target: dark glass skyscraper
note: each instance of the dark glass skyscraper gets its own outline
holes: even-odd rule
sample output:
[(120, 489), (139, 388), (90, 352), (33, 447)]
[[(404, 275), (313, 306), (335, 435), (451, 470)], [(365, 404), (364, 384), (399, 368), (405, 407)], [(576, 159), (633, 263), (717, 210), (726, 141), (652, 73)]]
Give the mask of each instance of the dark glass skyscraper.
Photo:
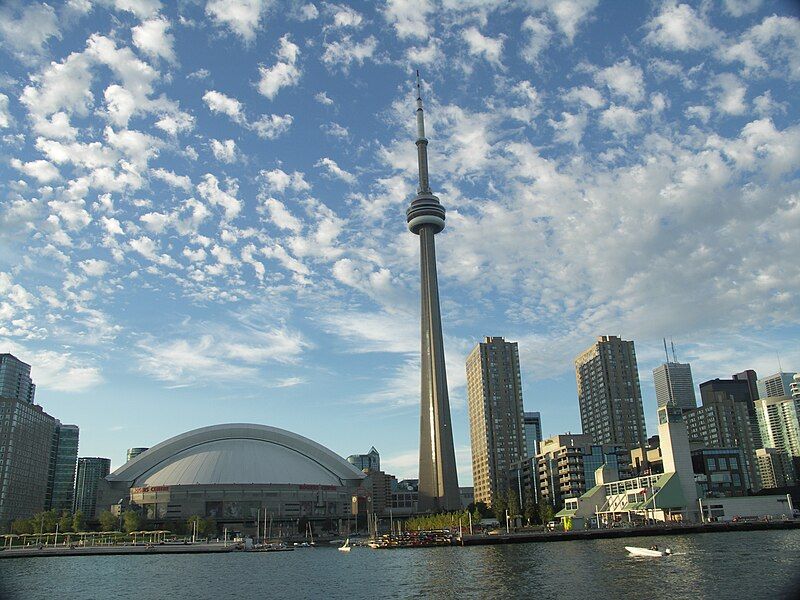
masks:
[(76, 477), (74, 511), (80, 510), (85, 518), (90, 519), (96, 516), (97, 491), (100, 480), (110, 473), (111, 460), (107, 458), (91, 457), (83, 457), (78, 459), (77, 473)]
[(419, 476), (419, 511), (424, 512), (460, 509), (460, 499), (454, 452), (442, 333), (436, 264), (434, 236), (445, 228), (445, 210), (430, 189), (428, 175), (427, 146), (428, 141), (425, 137), (423, 108), (418, 76), (417, 81), (417, 145), (419, 177), (418, 193), (406, 211), (408, 229), (419, 237), (421, 254), (421, 402)]
[(53, 439), (53, 449), (51, 453), (51, 465), (46, 506), (51, 509), (55, 509), (59, 513), (64, 510), (72, 511), (74, 503), (74, 494), (79, 438), (79, 429), (77, 425), (65, 425), (58, 423)]

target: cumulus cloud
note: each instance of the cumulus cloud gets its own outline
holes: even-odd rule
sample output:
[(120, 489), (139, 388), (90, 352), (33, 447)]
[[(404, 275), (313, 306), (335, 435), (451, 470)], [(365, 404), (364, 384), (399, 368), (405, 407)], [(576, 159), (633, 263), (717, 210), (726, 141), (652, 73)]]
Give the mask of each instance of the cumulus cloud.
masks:
[(219, 186), (219, 181), (213, 174), (205, 174), (202, 178), (202, 182), (196, 186), (200, 196), (211, 204), (221, 207), (224, 212), (224, 217), (227, 222), (233, 219), (240, 213), (243, 204), (236, 198), (237, 188), (232, 182), (229, 182), (227, 191), (222, 190)]
[(306, 191), (311, 189), (310, 184), (306, 181), (303, 173), (296, 171), (291, 173), (287, 173), (280, 169), (276, 169), (268, 171), (264, 170), (260, 172), (260, 177), (269, 191), (276, 192), (283, 192), (289, 189), (296, 191)]
[(143, 53), (152, 58), (160, 58), (170, 62), (175, 62), (176, 58), (173, 48), (174, 40), (174, 36), (168, 32), (171, 26), (170, 22), (164, 17), (150, 19), (132, 28), (132, 38), (135, 46)]
[(269, 115), (263, 115), (256, 121), (249, 126), (262, 138), (267, 139), (274, 139), (286, 133), (290, 128), (294, 120), (291, 114), (278, 115), (274, 114)]
[(734, 115), (742, 115), (747, 109), (747, 104), (745, 99), (747, 89), (745, 84), (735, 75), (731, 73), (724, 73), (714, 77), (710, 83), (709, 90), (716, 99), (716, 107), (719, 113)]
[(528, 36), (526, 44), (522, 47), (521, 54), (522, 58), (528, 63), (536, 65), (540, 63), (540, 56), (550, 43), (553, 33), (543, 20), (528, 15), (523, 22), (521, 28)]
[(721, 33), (708, 24), (705, 18), (688, 4), (665, 3), (660, 13), (647, 23), (648, 33), (644, 41), (667, 49), (682, 51), (700, 50), (716, 45), (720, 41)]
[(240, 101), (223, 93), (214, 90), (210, 90), (205, 92), (202, 99), (212, 112), (224, 114), (236, 122), (241, 122), (244, 120), (243, 107)]
[(384, 18), (393, 27), (398, 38), (403, 39), (411, 38), (422, 39), (427, 39), (430, 33), (429, 16), (435, 9), (429, 0), (388, 0), (383, 11)]
[(212, 151), (216, 159), (226, 163), (231, 163), (235, 161), (237, 153), (235, 141), (230, 139), (222, 141), (215, 139), (211, 139), (210, 143)]
[(595, 75), (595, 82), (606, 85), (611, 92), (628, 100), (633, 103), (638, 103), (642, 101), (644, 97), (644, 86), (643, 73), (641, 69), (626, 58), (626, 59), (599, 71)]
[(355, 41), (348, 35), (343, 37), (339, 40), (335, 40), (324, 44), (325, 50), (322, 56), (322, 61), (329, 66), (340, 66), (345, 69), (349, 68), (352, 63), (363, 64), (365, 60), (372, 58), (377, 47), (377, 40), (374, 36), (370, 36), (361, 42)]
[(469, 53), (475, 56), (481, 56), (490, 63), (498, 67), (503, 67), (501, 62), (503, 47), (503, 42), (504, 36), (500, 36), (496, 38), (485, 36), (475, 27), (470, 27), (462, 32), (462, 37), (468, 46)]
[(49, 39), (54, 37), (60, 39), (61, 35), (56, 11), (49, 5), (44, 3), (21, 3), (9, 2), (0, 8), (0, 42), (15, 52), (20, 59), (26, 60), (35, 56), (42, 54)]
[(260, 26), (264, 13), (271, 3), (267, 0), (208, 0), (204, 12), (219, 26), (228, 28), (246, 42), (252, 42), (255, 38)]
[(51, 163), (45, 160), (36, 160), (24, 163), (18, 159), (12, 159), (10, 162), (11, 166), (28, 176), (34, 178), (41, 183), (49, 183), (60, 178), (60, 174), (58, 168)]
[(282, 88), (297, 85), (301, 77), (301, 71), (298, 65), (299, 47), (291, 41), (288, 34), (280, 38), (280, 45), (276, 53), (277, 61), (272, 67), (259, 66), (260, 80), (258, 84), (258, 91), (267, 98), (273, 99)]
[(354, 175), (342, 169), (334, 160), (327, 157), (319, 159), (315, 165), (315, 166), (323, 168), (329, 175), (350, 184), (354, 183), (356, 179)]

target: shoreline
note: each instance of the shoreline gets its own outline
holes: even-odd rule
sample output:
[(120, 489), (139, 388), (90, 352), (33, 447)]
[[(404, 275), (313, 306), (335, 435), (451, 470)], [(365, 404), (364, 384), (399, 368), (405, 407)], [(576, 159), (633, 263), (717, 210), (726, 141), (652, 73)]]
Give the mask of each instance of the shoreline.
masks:
[[(787, 521), (730, 523), (713, 523), (707, 524), (600, 529), (565, 532), (528, 532), (492, 535), (467, 535), (460, 541), (454, 541), (453, 546), (475, 546), (526, 543), (538, 543), (636, 537), (647, 537), (745, 531), (767, 531), (800, 529), (800, 520)], [(223, 546), (220, 542), (215, 544), (135, 546), (100, 546), (81, 548), (47, 547), (40, 550), (36, 548), (4, 549), (0, 551), (0, 559), (61, 557), (76, 556), (153, 555), (170, 554), (222, 554), (232, 552), (246, 552), (233, 545)]]
[(646, 527), (624, 527), (608, 529), (594, 529), (566, 532), (538, 532), (464, 536), (459, 545), (468, 546), (521, 543), (544, 542), (573, 541), (597, 539), (608, 539), (628, 537), (643, 537), (677, 535), (745, 531), (768, 531), (777, 530), (800, 529), (800, 520), (786, 520), (786, 521), (727, 523), (714, 523), (683, 525), (665, 525)]

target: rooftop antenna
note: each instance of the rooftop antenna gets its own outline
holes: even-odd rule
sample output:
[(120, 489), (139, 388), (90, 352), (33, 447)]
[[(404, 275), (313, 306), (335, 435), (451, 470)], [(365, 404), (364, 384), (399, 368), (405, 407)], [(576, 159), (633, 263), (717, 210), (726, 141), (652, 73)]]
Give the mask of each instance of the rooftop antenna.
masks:
[(667, 349), (666, 339), (664, 338), (662, 338), (664, 346), (665, 354), (666, 358), (666, 362), (669, 363), (669, 355)]
[(671, 346), (673, 358), (673, 362), (677, 363), (677, 359), (676, 357), (674, 344), (671, 337), (670, 346), (671, 344)]
[(776, 351), (776, 355), (778, 363), (779, 369), (779, 373), (782, 373), (782, 367), (781, 362), (780, 355), (778, 351)]

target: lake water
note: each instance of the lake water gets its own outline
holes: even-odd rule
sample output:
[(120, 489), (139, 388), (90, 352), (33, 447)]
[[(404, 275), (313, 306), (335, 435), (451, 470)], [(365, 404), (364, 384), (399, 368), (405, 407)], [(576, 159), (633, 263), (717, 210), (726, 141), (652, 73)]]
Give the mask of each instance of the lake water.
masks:
[[(0, 560), (0, 596), (1, 600), (105, 599), (151, 599), (350, 598), (610, 598), (774, 599), (795, 597), (800, 580), (800, 531), (716, 533), (666, 537), (419, 549), (377, 550), (356, 547), (349, 555), (330, 548), (304, 549), (281, 553), (238, 553), (218, 555), (176, 555), (106, 556)], [(648, 546), (655, 542), (672, 548), (677, 555), (662, 559), (628, 558), (624, 545)]]

